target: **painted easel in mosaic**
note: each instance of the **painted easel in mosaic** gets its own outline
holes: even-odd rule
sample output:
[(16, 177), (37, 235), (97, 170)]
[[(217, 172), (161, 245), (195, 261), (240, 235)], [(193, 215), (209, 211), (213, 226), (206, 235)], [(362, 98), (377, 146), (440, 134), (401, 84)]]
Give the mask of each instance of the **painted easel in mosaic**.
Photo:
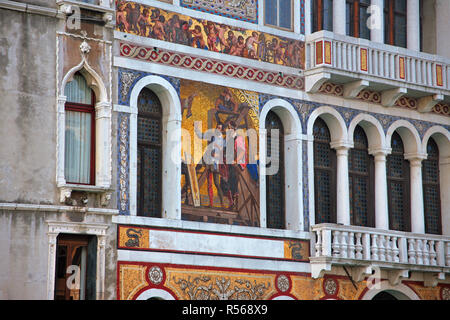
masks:
[[(184, 219), (257, 226), (259, 225), (259, 209), (258, 168), (254, 161), (249, 162), (249, 155), (250, 143), (256, 143), (257, 149), (257, 138), (252, 141), (251, 137), (240, 136), (239, 132), (246, 134), (247, 130), (252, 129), (258, 134), (258, 94), (247, 91), (216, 86), (186, 80), (182, 80), (180, 90), (182, 105), (182, 128), (188, 131), (191, 137), (201, 138), (202, 150), (191, 152), (191, 145), (183, 144), (182, 191), (182, 214)], [(206, 162), (207, 151), (215, 150), (213, 156), (218, 156), (220, 161)], [(226, 147), (231, 147), (235, 152), (231, 164), (226, 158)], [(233, 130), (238, 134), (232, 138), (231, 144), (226, 144), (227, 130)], [(215, 129), (216, 135), (214, 139), (206, 136), (205, 132), (210, 129)], [(195, 127), (198, 122), (202, 123), (202, 128)], [(243, 162), (238, 161), (243, 154)], [(213, 144), (213, 149), (207, 147)]]

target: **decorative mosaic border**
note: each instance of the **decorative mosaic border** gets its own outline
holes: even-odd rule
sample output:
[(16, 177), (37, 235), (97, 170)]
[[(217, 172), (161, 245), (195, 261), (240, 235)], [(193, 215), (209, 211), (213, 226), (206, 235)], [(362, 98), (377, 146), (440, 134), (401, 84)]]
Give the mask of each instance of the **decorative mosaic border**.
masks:
[[(326, 82), (319, 88), (318, 92), (322, 93), (329, 94), (341, 97), (343, 96), (343, 85), (339, 84), (335, 84), (330, 82)], [(366, 90), (362, 90), (357, 96), (358, 99), (369, 102), (381, 104), (381, 93), (374, 91)], [(412, 110), (416, 110), (418, 105), (417, 100), (413, 98), (403, 96), (396, 101), (395, 106), (407, 108)], [(450, 106), (446, 104), (442, 103), (438, 103), (433, 107), (432, 112), (437, 113), (443, 115), (450, 116)]]
[[(119, 78), (118, 85), (119, 85), (118, 92), (118, 104), (129, 106), (130, 102), (130, 94), (135, 84), (142, 78), (149, 75), (154, 75), (151, 73), (129, 69), (119, 68), (118, 75), (118, 80)], [(158, 76), (162, 77), (172, 84), (179, 96), (180, 88), (180, 80), (176, 78), (158, 74)]]
[(242, 21), (253, 23), (258, 23), (258, 0), (245, 0), (241, 1), (231, 0), (218, 0), (214, 1), (202, 0), (180, 0), (180, 6), (187, 8), (192, 9), (225, 17), (236, 19)]
[(118, 163), (117, 174), (118, 184), (118, 207), (120, 215), (130, 215), (129, 200), (129, 151), (130, 139), (129, 141), (130, 131), (129, 127), (130, 125), (130, 118), (129, 114), (125, 113), (118, 113), (118, 133), (117, 137), (118, 155), (117, 159)]
[[(314, 280), (309, 273), (217, 267), (174, 264), (165, 264), (150, 262), (141, 262), (117, 261), (117, 300), (132, 300), (153, 289), (164, 291), (170, 296), (177, 300), (270, 300), (280, 296), (287, 297), (297, 300), (361, 300), (369, 290), (369, 278), (356, 283), (346, 276), (328, 275)], [(450, 287), (446, 284), (440, 284), (435, 287), (424, 287), (423, 282), (403, 280), (402, 284), (410, 289), (422, 300), (450, 300)]]
[(279, 86), (292, 89), (304, 90), (304, 77), (268, 71), (256, 68), (247, 67), (233, 63), (229, 63), (208, 58), (203, 58), (184, 54), (153, 47), (146, 47), (120, 42), (120, 55), (124, 57), (147, 61), (176, 67), (180, 67), (192, 70), (227, 76), (244, 80), (249, 80), (266, 84)]
[[(305, 59), (305, 42), (296, 39), (292, 39), (254, 30), (249, 30), (202, 19), (197, 19), (193, 17), (130, 1), (119, 0), (116, 6), (116, 30), (145, 37), (169, 42), (215, 52), (237, 56), (248, 59), (262, 61), (279, 65), (283, 65), (295, 68), (304, 69)], [(137, 21), (138, 16), (144, 17), (144, 10), (148, 15), (140, 25)], [(131, 21), (128, 17), (137, 17)]]

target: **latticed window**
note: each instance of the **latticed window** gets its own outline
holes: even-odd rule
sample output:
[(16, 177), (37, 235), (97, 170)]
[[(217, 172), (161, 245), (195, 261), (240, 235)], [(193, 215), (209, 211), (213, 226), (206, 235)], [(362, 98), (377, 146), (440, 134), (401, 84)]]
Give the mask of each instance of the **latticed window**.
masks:
[(437, 234), (441, 234), (441, 214), (440, 191), (439, 168), (439, 151), (436, 142), (431, 138), (430, 138), (427, 145), (427, 150), (428, 158), (422, 162), (423, 195), (424, 199), (425, 229), (425, 233)]
[(137, 193), (138, 215), (154, 217), (161, 217), (161, 201), (162, 197), (161, 193), (162, 183), (161, 179), (162, 163), (162, 109), (160, 101), (154, 92), (147, 88), (144, 88), (139, 95), (138, 100), (137, 157)]
[[(284, 182), (284, 135), (283, 126), (281, 120), (273, 111), (269, 111), (266, 117), (267, 142), (266, 147), (267, 153), (267, 157), (271, 161), (266, 165), (278, 167), (278, 169), (275, 174), (269, 175), (266, 176), (266, 210), (267, 228), (285, 229), (285, 205)], [(278, 130), (279, 134), (277, 139), (271, 130)], [(272, 148), (276, 152), (272, 154)]]
[(65, 108), (65, 178), (68, 183), (85, 184), (95, 184), (95, 95), (92, 89), (90, 89), (85, 79), (80, 73), (76, 73), (73, 77), (72, 81), (68, 82), (65, 88), (66, 101)]
[(313, 129), (314, 143), (314, 176), (315, 198), (315, 221), (317, 224), (322, 223), (332, 223), (336, 222), (336, 214), (335, 210), (336, 206), (336, 152), (330, 147), (331, 137), (330, 132), (326, 124), (322, 119), (318, 118), (315, 122)]
[(349, 153), (349, 180), (350, 210), (351, 224), (361, 226), (374, 226), (374, 170), (373, 157), (368, 154), (368, 144), (366, 135), (364, 131), (360, 126), (356, 126), (354, 133), (354, 148), (351, 149)]
[(402, 140), (400, 136), (397, 132), (393, 133), (391, 142), (392, 152), (387, 158), (387, 173), (388, 195), (389, 215), (390, 229), (402, 231), (410, 231), (410, 177), (409, 162), (404, 157), (404, 149)]

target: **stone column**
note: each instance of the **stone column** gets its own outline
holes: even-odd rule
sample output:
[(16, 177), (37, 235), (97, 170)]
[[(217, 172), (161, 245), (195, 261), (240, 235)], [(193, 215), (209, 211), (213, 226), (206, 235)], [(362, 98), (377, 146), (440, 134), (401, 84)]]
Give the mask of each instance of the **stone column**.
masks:
[(351, 146), (347, 143), (341, 143), (343, 142), (335, 143), (332, 142), (331, 145), (332, 148), (336, 149), (337, 163), (337, 178), (336, 182), (337, 186), (336, 203), (336, 207), (337, 223), (341, 223), (345, 225), (350, 225), (349, 195), (349, 185), (348, 162), (348, 151)]
[(384, 1), (382, 0), (371, 0), (370, 15), (371, 13), (370, 20), (370, 36), (372, 41), (380, 43), (384, 43)]
[(407, 48), (413, 50), (420, 51), (420, 11), (419, 0), (407, 0)]
[(337, 34), (345, 35), (346, 33), (346, 1), (344, 0), (334, 0), (333, 3), (333, 32)]
[(408, 154), (404, 157), (410, 161), (410, 179), (411, 191), (410, 195), (411, 199), (411, 232), (416, 233), (425, 233), (425, 225), (424, 210), (423, 199), (422, 164), (422, 160), (426, 159), (426, 155), (422, 154)]
[(377, 150), (369, 150), (369, 153), (374, 156), (375, 168), (375, 227), (379, 229), (388, 230), (389, 228), (388, 200), (387, 189), (386, 161), (386, 157), (391, 151), (387, 149), (379, 149)]

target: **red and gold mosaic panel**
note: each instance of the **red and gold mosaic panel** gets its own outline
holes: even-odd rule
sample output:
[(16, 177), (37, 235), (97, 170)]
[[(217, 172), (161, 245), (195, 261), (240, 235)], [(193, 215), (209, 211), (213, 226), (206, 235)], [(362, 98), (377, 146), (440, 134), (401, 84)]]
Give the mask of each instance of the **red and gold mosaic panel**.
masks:
[[(307, 273), (277, 272), (272, 271), (193, 266), (183, 265), (118, 261), (117, 300), (131, 300), (136, 299), (144, 292), (150, 289), (157, 289), (164, 290), (177, 300), (270, 300), (280, 296), (289, 297), (298, 300), (362, 300), (369, 290), (367, 279), (356, 283), (346, 276), (326, 275), (322, 278), (314, 279)], [(405, 281), (401, 284), (411, 289), (421, 300), (450, 300), (450, 285), (439, 285), (435, 287), (424, 287), (423, 282)]]

